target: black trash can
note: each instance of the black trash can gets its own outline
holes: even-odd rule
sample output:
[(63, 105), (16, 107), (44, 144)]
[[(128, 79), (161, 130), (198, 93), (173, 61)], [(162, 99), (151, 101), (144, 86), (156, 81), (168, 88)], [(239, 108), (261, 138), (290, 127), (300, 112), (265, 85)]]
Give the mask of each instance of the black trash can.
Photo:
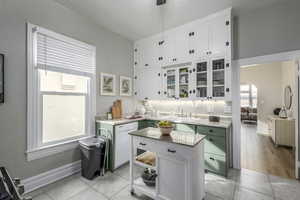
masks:
[(79, 141), (80, 145), (81, 155), (82, 168), (81, 173), (82, 171), (82, 176), (90, 180), (92, 180), (96, 175), (100, 175), (101, 171), (102, 170), (104, 166), (105, 148), (105, 142), (103, 139), (94, 137), (95, 138), (90, 138), (81, 140)]

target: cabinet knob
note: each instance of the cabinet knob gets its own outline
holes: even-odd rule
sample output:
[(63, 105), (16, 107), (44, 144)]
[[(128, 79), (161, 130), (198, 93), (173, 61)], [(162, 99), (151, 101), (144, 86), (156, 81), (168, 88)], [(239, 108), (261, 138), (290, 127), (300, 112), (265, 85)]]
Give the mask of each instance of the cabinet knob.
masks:
[(165, 96), (167, 93), (165, 90), (164, 92)]
[(194, 67), (193, 70), (194, 73), (196, 71)]
[(209, 159), (214, 161), (215, 159), (211, 157)]
[(144, 143), (140, 142), (139, 144), (143, 146), (146, 146), (146, 143)]
[(194, 95), (196, 91), (195, 92), (195, 88), (193, 91)]
[(214, 140), (212, 138), (208, 138), (210, 139), (208, 140), (212, 142)]
[(211, 129), (208, 131), (211, 133), (214, 131)]
[(159, 90), (158, 92), (159, 96), (161, 93)]
[(145, 66), (149, 66), (149, 64), (145, 64)]
[(190, 89), (189, 93), (192, 94), (192, 91)]
[(176, 150), (174, 150), (168, 149), (168, 152), (172, 153), (176, 153)]
[(158, 77), (159, 76), (162, 74), (158, 73)]

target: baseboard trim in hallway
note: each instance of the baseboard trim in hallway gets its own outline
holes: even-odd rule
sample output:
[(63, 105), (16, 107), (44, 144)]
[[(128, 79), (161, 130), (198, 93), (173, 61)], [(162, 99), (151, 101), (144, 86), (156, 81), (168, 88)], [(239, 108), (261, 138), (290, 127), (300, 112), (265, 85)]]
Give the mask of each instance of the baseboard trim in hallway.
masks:
[(25, 193), (28, 193), (47, 185), (57, 181), (64, 178), (72, 175), (81, 171), (81, 160), (74, 162), (57, 168), (29, 178), (22, 180), (22, 183), (25, 187)]

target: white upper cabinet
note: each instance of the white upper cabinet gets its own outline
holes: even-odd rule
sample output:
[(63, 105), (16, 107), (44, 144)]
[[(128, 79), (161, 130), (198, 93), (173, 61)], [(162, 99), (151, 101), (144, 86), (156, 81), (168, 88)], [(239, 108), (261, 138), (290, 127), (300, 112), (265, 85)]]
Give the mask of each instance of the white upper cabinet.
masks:
[(224, 16), (219, 16), (214, 18), (209, 21), (209, 45), (210, 53), (212, 54), (216, 54), (225, 53), (227, 46), (229, 46), (230, 38), (230, 20), (226, 15), (225, 19)]
[(153, 100), (157, 100), (161, 98), (162, 94), (162, 89), (161, 68), (159, 67), (136, 67), (134, 71), (135, 71), (134, 82), (135, 87), (134, 88), (134, 94), (137, 99), (142, 100), (146, 100), (150, 99)]
[[(140, 68), (144, 72), (139, 72), (141, 80), (136, 82), (141, 89), (138, 95), (138, 99), (170, 98), (193, 99), (224, 99), (231, 102), (231, 50), (232, 46), (231, 41), (231, 11), (228, 9), (212, 15), (166, 31), (156, 35), (135, 42), (134, 60), (136, 69)], [(169, 73), (170, 77), (157, 77), (158, 69), (162, 69), (166, 75), (166, 69)], [(174, 70), (175, 78), (175, 86), (171, 85), (167, 85), (167, 78), (172, 79), (172, 70)], [(189, 66), (188, 75), (184, 75), (184, 66)], [(187, 85), (184, 81), (188, 81)]]

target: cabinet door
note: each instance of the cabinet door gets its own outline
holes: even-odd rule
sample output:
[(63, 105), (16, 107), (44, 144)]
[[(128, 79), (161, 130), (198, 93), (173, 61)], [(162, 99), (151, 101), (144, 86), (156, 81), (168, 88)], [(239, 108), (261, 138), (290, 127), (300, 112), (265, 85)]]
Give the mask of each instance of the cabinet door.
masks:
[(178, 67), (178, 75), (179, 79), (178, 86), (178, 97), (181, 99), (187, 99), (191, 97), (192, 95), (192, 84), (191, 80), (192, 70), (190, 66), (185, 66), (181, 67)]
[(137, 98), (137, 99), (141, 100), (150, 99), (160, 99), (161, 97), (162, 92), (161, 83), (161, 68), (157, 67), (151, 67), (147, 68), (136, 68), (135, 77), (135, 94)]
[[(175, 31), (176, 36), (175, 47), (175, 55), (176, 63), (183, 63), (191, 61), (189, 57), (189, 44), (188, 46), (189, 39), (187, 33), (187, 31), (186, 26), (180, 26), (182, 27), (178, 27)], [(193, 50), (190, 50), (190, 54), (191, 52)]]
[(159, 171), (158, 184), (158, 196), (160, 199), (171, 200), (182, 200), (186, 199), (187, 193), (186, 189), (187, 179), (187, 165), (185, 161), (178, 160), (168, 157), (163, 157), (159, 156), (158, 159), (158, 167)]
[(223, 16), (216, 17), (210, 20), (209, 23), (209, 48), (212, 54), (226, 53), (225, 52), (226, 46), (227, 44), (226, 43), (230, 41), (230, 25), (226, 25), (226, 21), (230, 20), (228, 19), (222, 15)]
[(166, 99), (169, 99), (174, 98), (178, 96), (177, 91), (177, 81), (178, 83), (177, 70), (174, 68), (168, 68), (170, 69), (165, 69), (163, 73), (163, 81), (164, 89), (163, 94)]
[(164, 37), (164, 47), (163, 45), (164, 58), (165, 58), (163, 62), (164, 66), (166, 66), (176, 64), (177, 59), (176, 56), (176, 50), (175, 52), (176, 46), (176, 33), (172, 31), (173, 32), (166, 33), (166, 35)]
[(211, 84), (212, 98), (217, 99), (224, 99), (225, 95), (225, 60), (224, 55), (220, 54), (222, 55), (216, 55), (212, 56), (210, 60), (211, 68)]
[(208, 99), (206, 98), (210, 95), (209, 86), (210, 86), (209, 77), (210, 72), (209, 67), (209, 59), (207, 58), (203, 58), (205, 59), (200, 59), (200, 60), (196, 62), (195, 67), (195, 85), (196, 91), (195, 98), (198, 99)]

